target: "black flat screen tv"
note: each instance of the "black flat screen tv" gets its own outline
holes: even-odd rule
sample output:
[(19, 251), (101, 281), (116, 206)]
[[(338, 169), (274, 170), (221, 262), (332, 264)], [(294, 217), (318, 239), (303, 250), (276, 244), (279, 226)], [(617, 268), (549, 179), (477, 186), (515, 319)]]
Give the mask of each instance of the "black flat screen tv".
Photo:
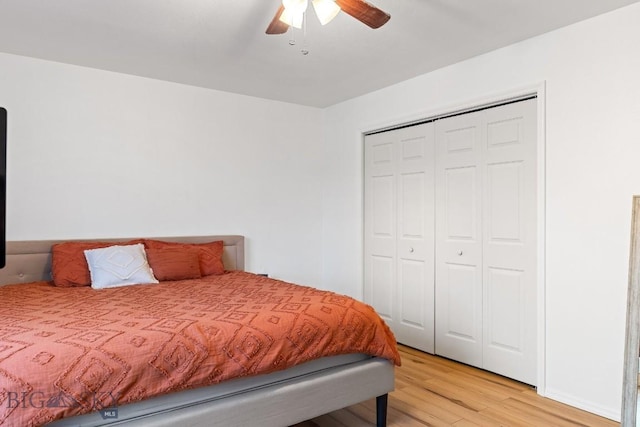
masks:
[(7, 124), (7, 112), (5, 108), (0, 107), (0, 268), (5, 267), (6, 241), (6, 158)]

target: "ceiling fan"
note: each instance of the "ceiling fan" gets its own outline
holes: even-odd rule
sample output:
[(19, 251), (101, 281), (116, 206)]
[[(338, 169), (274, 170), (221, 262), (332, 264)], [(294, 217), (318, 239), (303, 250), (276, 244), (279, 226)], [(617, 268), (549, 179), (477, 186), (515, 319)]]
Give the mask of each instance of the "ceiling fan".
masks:
[[(312, 0), (313, 5), (317, 15), (323, 26), (336, 16), (341, 10), (373, 29), (379, 28), (383, 25), (390, 19), (390, 15), (363, 0)], [(266, 34), (281, 34), (286, 33), (290, 26), (301, 28), (303, 20), (303, 15), (308, 6), (308, 0), (282, 0), (282, 4), (279, 8), (266, 30)]]

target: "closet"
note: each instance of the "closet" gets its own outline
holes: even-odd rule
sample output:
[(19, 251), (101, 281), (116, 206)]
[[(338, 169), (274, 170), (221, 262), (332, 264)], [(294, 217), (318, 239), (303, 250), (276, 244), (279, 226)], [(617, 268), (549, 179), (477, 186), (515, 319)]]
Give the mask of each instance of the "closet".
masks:
[(536, 99), (529, 99), (429, 121), (425, 123), (365, 136), (364, 148), (364, 268), (365, 298), (386, 320), (400, 343), (479, 367), (534, 385), (536, 381), (536, 283), (537, 255)]

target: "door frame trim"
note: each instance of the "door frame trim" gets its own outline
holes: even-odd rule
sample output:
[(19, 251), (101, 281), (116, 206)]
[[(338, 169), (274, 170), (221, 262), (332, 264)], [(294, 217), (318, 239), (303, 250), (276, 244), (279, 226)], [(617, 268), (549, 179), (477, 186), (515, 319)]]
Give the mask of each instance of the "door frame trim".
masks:
[[(463, 113), (480, 108), (498, 105), (530, 96), (536, 96), (537, 103), (536, 177), (537, 193), (536, 197), (537, 257), (537, 278), (536, 282), (537, 298), (537, 317), (536, 321), (537, 333), (537, 382), (536, 386), (538, 395), (546, 396), (546, 339), (547, 333), (546, 310), (546, 81), (541, 81), (536, 83), (514, 88), (458, 103), (418, 112), (414, 114), (389, 119), (382, 122), (374, 123), (360, 127), (361, 149), (364, 154), (364, 139), (365, 135), (423, 122), (433, 118), (459, 113)], [(364, 193), (362, 193), (362, 203), (364, 203)], [(364, 270), (364, 259), (362, 259), (362, 267)]]

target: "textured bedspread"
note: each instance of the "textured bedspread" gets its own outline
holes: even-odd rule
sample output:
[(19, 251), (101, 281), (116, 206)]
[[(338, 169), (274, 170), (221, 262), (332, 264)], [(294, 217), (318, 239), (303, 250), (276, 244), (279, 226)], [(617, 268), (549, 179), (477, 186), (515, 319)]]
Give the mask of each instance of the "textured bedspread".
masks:
[(141, 400), (149, 396), (216, 383), (232, 378), (270, 372), (324, 356), (358, 352), (384, 357), (398, 364), (400, 360), (392, 333), (370, 307), (345, 296), (265, 278), (242, 272), (231, 272), (223, 275), (191, 280), (99, 290), (88, 288), (57, 288), (45, 282), (0, 287), (0, 423), (19, 426), (38, 425), (67, 416), (90, 412)]

